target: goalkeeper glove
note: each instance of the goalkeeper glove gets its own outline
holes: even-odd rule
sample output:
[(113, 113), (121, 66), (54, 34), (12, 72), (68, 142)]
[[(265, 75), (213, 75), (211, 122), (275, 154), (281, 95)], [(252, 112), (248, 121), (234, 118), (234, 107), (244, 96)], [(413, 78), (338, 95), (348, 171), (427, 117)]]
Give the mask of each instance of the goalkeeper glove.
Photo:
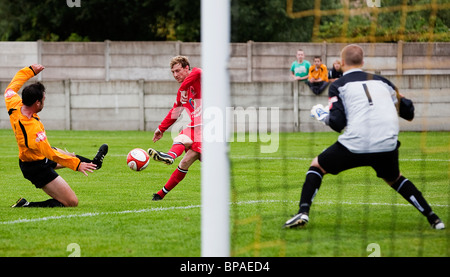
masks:
[(318, 104), (318, 105), (313, 106), (311, 110), (311, 116), (319, 121), (324, 124), (326, 124), (325, 121), (329, 114), (329, 108), (328, 106), (324, 107), (322, 104)]

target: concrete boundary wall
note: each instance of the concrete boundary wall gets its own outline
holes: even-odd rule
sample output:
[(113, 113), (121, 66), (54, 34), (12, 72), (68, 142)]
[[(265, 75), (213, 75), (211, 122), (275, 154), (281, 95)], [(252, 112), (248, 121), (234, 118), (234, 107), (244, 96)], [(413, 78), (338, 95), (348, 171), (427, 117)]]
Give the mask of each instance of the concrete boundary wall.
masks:
[[(170, 58), (176, 55), (187, 55), (193, 67), (201, 66), (201, 43), (108, 41), (100, 42), (0, 42), (0, 87), (3, 92), (9, 81), (19, 69), (34, 63), (40, 63), (46, 66), (45, 70), (29, 82), (42, 81), (47, 88), (48, 95), (45, 108), (41, 115), (47, 129), (84, 130), (154, 130), (169, 110), (174, 100), (178, 85), (173, 79), (169, 67)], [(321, 56), (324, 63), (329, 66), (337, 59), (344, 44), (336, 43), (270, 43), (250, 41), (246, 43), (231, 43), (229, 68), (231, 82), (233, 126), (235, 131), (256, 131), (263, 127), (258, 122), (275, 121), (279, 124), (266, 124), (268, 129), (284, 131), (331, 131), (328, 127), (322, 126), (309, 117), (309, 108), (318, 103), (327, 104), (326, 90), (321, 96), (314, 96), (305, 84), (292, 81), (289, 72), (290, 65), (294, 61), (297, 49), (303, 49), (309, 61), (315, 56)], [(416, 119), (412, 122), (401, 121), (401, 130), (450, 130), (450, 43), (366, 43), (360, 44), (365, 50), (365, 70), (380, 73), (391, 79), (400, 88), (402, 93), (413, 99), (416, 104)], [(0, 113), (0, 128), (10, 128), (7, 111)], [(186, 119), (178, 123), (172, 129), (181, 128)]]
[[(14, 73), (20, 68), (35, 63), (40, 63), (46, 66), (46, 70), (39, 76), (39, 80), (93, 80), (102, 81), (125, 80), (163, 81), (172, 81), (169, 65), (170, 58), (176, 55), (185, 55), (190, 58), (192, 66), (197, 67), (201, 66), (201, 43), (171, 42), (143, 42), (121, 41), (87, 42), (38, 42), (0, 42), (0, 80), (9, 80)], [(339, 58), (340, 51), (345, 44), (337, 43), (278, 43), (254, 42), (250, 41), (246, 43), (231, 43), (229, 68), (231, 82), (279, 82), (290, 81), (289, 69), (295, 58), (297, 49), (301, 48), (305, 51), (306, 59), (312, 61), (315, 56), (321, 56), (324, 63), (330, 67), (335, 59)], [(450, 43), (405, 43), (401, 41), (397, 43), (360, 43), (365, 51), (365, 70), (376, 72), (386, 75), (419, 75), (423, 74), (440, 75), (450, 75)]]
[[(113, 81), (43, 80), (47, 93), (45, 109), (40, 113), (41, 118), (48, 130), (132, 130), (153, 131), (166, 115), (172, 106), (179, 84), (173, 81), (117, 80)], [(294, 132), (331, 131), (328, 127), (324, 126), (309, 117), (311, 106), (320, 103), (327, 105), (327, 90), (319, 96), (313, 95), (305, 83), (292, 81), (288, 82), (231, 82), (231, 92), (232, 106), (230, 110), (233, 121), (233, 131), (253, 132), (266, 128), (273, 131)], [(414, 101), (416, 108), (416, 118), (411, 122), (400, 119), (401, 131), (450, 131), (450, 75), (395, 75), (387, 77), (397, 85), (402, 93)], [(4, 101), (0, 103), (0, 129), (11, 129)], [(185, 116), (171, 128), (176, 133), (188, 121)], [(3, 92), (9, 82), (0, 82), (0, 88)], [(38, 79), (34, 76), (30, 83)]]

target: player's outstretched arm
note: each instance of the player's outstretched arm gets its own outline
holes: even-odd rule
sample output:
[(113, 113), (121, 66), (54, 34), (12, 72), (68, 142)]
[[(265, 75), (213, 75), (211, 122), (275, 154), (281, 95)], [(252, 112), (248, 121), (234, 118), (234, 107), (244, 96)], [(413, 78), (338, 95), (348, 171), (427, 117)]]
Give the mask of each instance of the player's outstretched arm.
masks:
[(92, 174), (93, 170), (95, 170), (97, 166), (95, 164), (91, 163), (89, 163), (81, 162), (78, 168), (78, 171), (82, 172), (85, 176), (88, 176), (88, 173), (86, 172), (91, 172)]
[[(38, 64), (34, 64), (30, 66), (23, 68), (22, 69), (18, 71), (9, 84), (5, 91), (5, 96), (7, 99), (11, 99), (20, 89), (27, 81), (44, 70), (46, 68), (43, 66)], [(7, 103), (8, 105), (8, 100)]]
[(29, 67), (33, 70), (33, 71), (35, 75), (37, 75), (45, 69), (46, 68), (42, 65), (38, 64), (34, 64)]

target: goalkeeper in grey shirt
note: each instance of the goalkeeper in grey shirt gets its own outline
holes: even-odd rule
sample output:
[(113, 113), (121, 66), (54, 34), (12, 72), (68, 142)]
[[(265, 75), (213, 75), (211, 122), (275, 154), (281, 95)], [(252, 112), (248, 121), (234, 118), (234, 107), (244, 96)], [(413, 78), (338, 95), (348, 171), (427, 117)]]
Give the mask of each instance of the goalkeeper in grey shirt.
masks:
[(360, 46), (353, 44), (345, 46), (341, 53), (341, 60), (343, 72), (343, 76), (331, 84), (329, 90), (329, 103), (327, 107), (318, 104), (312, 108), (311, 115), (337, 132), (344, 131), (335, 143), (314, 158), (306, 175), (301, 194), (298, 213), (284, 224), (284, 228), (301, 227), (308, 223), (311, 204), (320, 187), (324, 175), (330, 173), (335, 175), (345, 170), (363, 166), (370, 166), (376, 171), (377, 177), (381, 178), (401, 195), (426, 217), (432, 228), (437, 229), (444, 229), (445, 225), (434, 212), (415, 185), (401, 174), (399, 169), (398, 152), (400, 145), (398, 139), (399, 127), (398, 116), (411, 121), (414, 116), (414, 107), (412, 102), (401, 95), (393, 84), (382, 76), (372, 74), (362, 71), (364, 53)]

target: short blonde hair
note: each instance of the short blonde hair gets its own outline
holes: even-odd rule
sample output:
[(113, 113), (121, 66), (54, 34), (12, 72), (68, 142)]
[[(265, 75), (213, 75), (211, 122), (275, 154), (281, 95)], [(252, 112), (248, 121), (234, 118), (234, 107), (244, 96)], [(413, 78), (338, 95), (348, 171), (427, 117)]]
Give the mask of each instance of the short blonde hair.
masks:
[(341, 57), (345, 64), (349, 66), (353, 66), (362, 65), (363, 63), (364, 52), (362, 48), (358, 45), (354, 44), (350, 44), (343, 48), (341, 52)]
[(184, 69), (187, 65), (188, 66), (190, 70), (190, 64), (189, 59), (185, 56), (176, 56), (172, 58), (170, 62), (170, 68), (171, 68), (176, 64), (180, 64)]

